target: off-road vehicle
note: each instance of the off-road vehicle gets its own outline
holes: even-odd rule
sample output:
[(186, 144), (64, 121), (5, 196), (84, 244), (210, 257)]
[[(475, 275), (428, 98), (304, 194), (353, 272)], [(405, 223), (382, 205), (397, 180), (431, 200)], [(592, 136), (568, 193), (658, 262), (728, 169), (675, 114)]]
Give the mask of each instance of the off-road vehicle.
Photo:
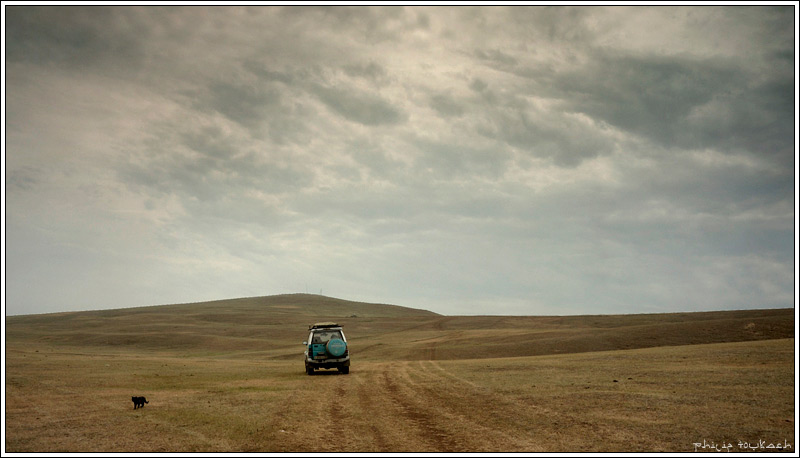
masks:
[(341, 326), (337, 323), (327, 322), (325, 323), (317, 323), (309, 326), (309, 334), (308, 341), (302, 342), (306, 347), (304, 354), (305, 367), (307, 375), (313, 375), (316, 369), (327, 369), (336, 368), (341, 374), (349, 374), (350, 358), (348, 345)]

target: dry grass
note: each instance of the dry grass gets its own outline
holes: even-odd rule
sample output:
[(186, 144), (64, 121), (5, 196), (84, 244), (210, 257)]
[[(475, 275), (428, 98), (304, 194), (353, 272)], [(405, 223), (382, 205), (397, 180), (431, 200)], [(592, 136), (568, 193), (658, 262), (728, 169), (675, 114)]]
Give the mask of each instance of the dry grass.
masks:
[(519, 417), (514, 428), (557, 439), (550, 441), (547, 450), (620, 452), (633, 451), (692, 451), (691, 444), (699, 440), (731, 441), (766, 439), (774, 441), (787, 439), (794, 445), (794, 339), (668, 347), (549, 356), (432, 363), (444, 374), (457, 382), (508, 401), (519, 407)]
[[(354, 303), (316, 296), (296, 295), (122, 310), (15, 317), (6, 319), (6, 452), (454, 452), (574, 452), (693, 451), (694, 442), (785, 441), (795, 446), (794, 310), (790, 309), (687, 314), (563, 317), (447, 317), (402, 307)], [(304, 374), (301, 356), (307, 323), (330, 319), (343, 323), (354, 355), (351, 375), (336, 375), (333, 371), (310, 377)], [(142, 409), (133, 410), (131, 395), (144, 395), (151, 402)]]

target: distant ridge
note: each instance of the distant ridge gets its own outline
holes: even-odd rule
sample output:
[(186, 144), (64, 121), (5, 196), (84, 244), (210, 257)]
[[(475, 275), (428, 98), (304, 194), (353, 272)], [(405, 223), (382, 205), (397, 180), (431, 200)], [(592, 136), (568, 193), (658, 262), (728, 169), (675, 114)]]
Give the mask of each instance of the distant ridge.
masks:
[(116, 316), (122, 314), (148, 312), (146, 313), (171, 312), (182, 310), (195, 312), (230, 311), (256, 311), (260, 309), (273, 309), (277, 312), (284, 310), (295, 314), (308, 315), (330, 314), (348, 317), (353, 315), (360, 316), (386, 317), (419, 315), (424, 316), (441, 316), (431, 311), (389, 304), (352, 301), (315, 294), (301, 293), (284, 294), (224, 299), (206, 301), (152, 305), (107, 309), (79, 311), (57, 312), (33, 315), (17, 315), (6, 318), (17, 318), (37, 316), (84, 314), (100, 316)]
[(529, 356), (619, 350), (654, 347), (793, 338), (795, 333), (794, 308), (780, 309), (654, 314), (563, 316), (451, 316), (402, 306), (351, 301), (319, 295), (299, 293), (118, 309), (6, 317), (5, 343), (30, 347), (43, 345), (48, 348), (85, 347), (97, 351), (154, 351), (185, 355), (219, 355), (276, 359), (297, 359), (302, 353), (301, 343), (306, 337), (309, 323), (335, 320), (347, 329), (347, 337), (360, 358), (377, 360), (460, 359)]

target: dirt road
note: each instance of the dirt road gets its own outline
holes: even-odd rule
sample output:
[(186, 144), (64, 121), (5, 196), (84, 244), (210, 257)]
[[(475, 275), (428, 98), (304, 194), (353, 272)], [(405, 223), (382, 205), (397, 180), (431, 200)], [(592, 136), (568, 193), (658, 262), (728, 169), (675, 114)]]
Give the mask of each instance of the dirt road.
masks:
[[(294, 392), (283, 401), (283, 411), (288, 413), (275, 420), (271, 429), (279, 431), (277, 448), (284, 451), (355, 452), (465, 452), (535, 451), (539, 449), (535, 441), (523, 434), (531, 425), (522, 419), (531, 413), (521, 415), (518, 402), (480, 388), (447, 372), (433, 360), (389, 364), (380, 363), (361, 365), (349, 375), (339, 375), (334, 372), (320, 372), (308, 378), (306, 389)], [(308, 420), (301, 422), (288, 422), (287, 418)], [(524, 428), (508, 429), (515, 422)], [(298, 415), (293, 409), (301, 409), (306, 413)]]
[[(268, 364), (258, 360), (166, 357), (152, 358), (28, 350), (11, 352), (6, 364), (13, 375), (6, 382), (6, 451), (19, 453), (78, 452), (295, 452), (385, 453), (405, 452), (691, 452), (694, 443), (705, 440), (758, 443), (784, 441), (794, 444), (794, 340), (784, 340), (704, 345), (538, 357), (450, 361), (355, 361), (348, 376), (329, 370), (306, 376), (299, 361), (278, 361)], [(146, 393), (151, 403), (134, 411), (129, 396)]]

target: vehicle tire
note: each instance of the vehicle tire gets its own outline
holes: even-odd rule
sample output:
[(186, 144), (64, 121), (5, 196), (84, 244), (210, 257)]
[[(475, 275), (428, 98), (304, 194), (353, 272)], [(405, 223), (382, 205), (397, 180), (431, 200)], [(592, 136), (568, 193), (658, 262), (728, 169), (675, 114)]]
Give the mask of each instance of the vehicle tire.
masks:
[(349, 374), (349, 366), (342, 366), (338, 368), (338, 369), (341, 374)]
[(326, 345), (326, 350), (328, 354), (334, 357), (339, 357), (343, 356), (347, 348), (346, 344), (343, 340), (339, 339), (331, 339)]
[(309, 375), (314, 375), (314, 368), (310, 366), (306, 366), (306, 373)]

